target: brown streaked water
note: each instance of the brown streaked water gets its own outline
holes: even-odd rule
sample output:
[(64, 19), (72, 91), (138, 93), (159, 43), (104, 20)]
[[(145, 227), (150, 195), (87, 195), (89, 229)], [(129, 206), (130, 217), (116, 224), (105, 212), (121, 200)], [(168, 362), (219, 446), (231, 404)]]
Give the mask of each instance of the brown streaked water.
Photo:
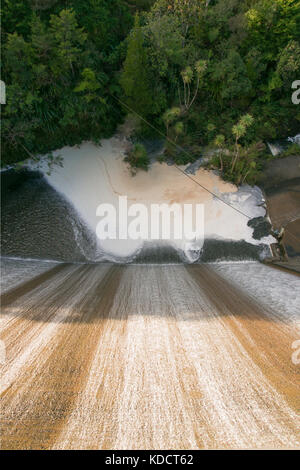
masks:
[[(228, 279), (218, 267), (204, 265), (79, 265), (65, 264), (51, 269), (3, 293), (1, 337), (7, 349), (1, 377), (2, 401), (2, 449), (147, 449), (236, 448), (294, 448), (299, 446), (297, 431), (297, 413), (299, 409), (299, 368), (291, 360), (291, 344), (300, 337), (294, 323), (275, 306), (266, 306), (249, 290)], [(282, 283), (291, 282), (288, 274), (275, 271)], [(256, 269), (252, 266), (252, 277)]]

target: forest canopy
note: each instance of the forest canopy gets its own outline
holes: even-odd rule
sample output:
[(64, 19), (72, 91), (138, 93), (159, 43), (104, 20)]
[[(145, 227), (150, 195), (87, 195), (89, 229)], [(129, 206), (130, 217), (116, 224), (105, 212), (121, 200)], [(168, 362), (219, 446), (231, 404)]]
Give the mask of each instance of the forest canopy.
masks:
[[(128, 111), (117, 99), (123, 101), (133, 112), (137, 113), (185, 151), (182, 155), (173, 144), (167, 150), (179, 163), (196, 157), (203, 145), (212, 145), (222, 151), (227, 147), (232, 153), (230, 160), (226, 152), (216, 163), (228, 178), (236, 182), (254, 181), (264, 150), (263, 142), (297, 133), (300, 119), (299, 108), (291, 102), (291, 83), (300, 78), (300, 0), (129, 0), (32, 0), (20, 1), (4, 0), (2, 41), (3, 55), (2, 76), (7, 88), (7, 103), (3, 108), (2, 138), (3, 142), (3, 164), (21, 160), (28, 154), (42, 154), (63, 146), (77, 144), (85, 140), (99, 141), (103, 137), (111, 136)], [(139, 131), (141, 135), (153, 134), (153, 129), (142, 120)]]

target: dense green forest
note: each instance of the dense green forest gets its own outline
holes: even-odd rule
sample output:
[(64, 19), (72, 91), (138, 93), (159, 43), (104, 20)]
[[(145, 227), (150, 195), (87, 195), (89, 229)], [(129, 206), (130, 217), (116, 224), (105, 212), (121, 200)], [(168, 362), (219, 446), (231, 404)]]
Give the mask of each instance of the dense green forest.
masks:
[(6, 83), (7, 103), (2, 110), (2, 164), (21, 161), (31, 155), (44, 154), (66, 145), (74, 145), (86, 140), (98, 141), (113, 134), (128, 112), (141, 116), (136, 119), (136, 136), (154, 138), (159, 135), (154, 128), (168, 137), (166, 155), (180, 164), (198, 158), (203, 147), (209, 145), (219, 150), (210, 165), (220, 169), (224, 177), (237, 183), (255, 181), (266, 155), (265, 141), (299, 133), (300, 109), (291, 102), (291, 86), (293, 81), (300, 78), (300, 0), (69, 0), (4, 0), (2, 18), (2, 79)]

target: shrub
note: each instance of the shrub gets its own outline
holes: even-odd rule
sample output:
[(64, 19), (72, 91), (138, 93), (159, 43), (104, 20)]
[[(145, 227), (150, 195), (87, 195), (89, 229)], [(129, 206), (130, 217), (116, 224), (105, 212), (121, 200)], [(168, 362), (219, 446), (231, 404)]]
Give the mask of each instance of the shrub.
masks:
[(146, 149), (143, 144), (137, 143), (136, 143), (133, 148), (126, 157), (125, 159), (130, 165), (134, 170), (141, 169), (147, 172), (150, 162), (149, 157), (148, 157)]

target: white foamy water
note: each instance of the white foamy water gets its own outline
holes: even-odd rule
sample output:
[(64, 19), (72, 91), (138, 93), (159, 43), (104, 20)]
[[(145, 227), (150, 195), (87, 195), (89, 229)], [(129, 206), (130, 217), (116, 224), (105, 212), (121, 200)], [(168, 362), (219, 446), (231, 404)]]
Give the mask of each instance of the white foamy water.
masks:
[(213, 269), (229, 281), (235, 284), (249, 294), (267, 308), (271, 309), (279, 314), (281, 318), (295, 325), (300, 330), (300, 318), (299, 311), (300, 301), (299, 278), (292, 274), (272, 268), (256, 262), (248, 263), (250, 262), (232, 263), (212, 263)]
[[(204, 204), (205, 212), (205, 223), (204, 228), (205, 238), (215, 238), (234, 241), (243, 240), (256, 245), (262, 243), (269, 244), (275, 240), (271, 237), (265, 238), (259, 241), (252, 239), (253, 229), (247, 226), (248, 218), (217, 199), (179, 171), (175, 167), (157, 163), (152, 164), (148, 172), (139, 171), (134, 178), (124, 161), (125, 143), (116, 138), (101, 141), (101, 147), (90, 143), (85, 143), (78, 147), (66, 147), (54, 153), (63, 157), (63, 167), (55, 167), (50, 176), (45, 172), (45, 176), (50, 185), (63, 195), (73, 206), (92, 232), (96, 235), (96, 228), (100, 219), (96, 214), (96, 209), (100, 204), (108, 203), (118, 207), (119, 196), (127, 196), (129, 208), (131, 204), (142, 203), (149, 209), (151, 204), (156, 203), (179, 204), (183, 207), (185, 203)], [(216, 194), (234, 207), (251, 217), (257, 217), (265, 214), (265, 209), (259, 205), (264, 201), (260, 188), (245, 186), (238, 189), (233, 185), (224, 182), (214, 173), (199, 169), (194, 177), (196, 181)], [(99, 252), (95, 254), (95, 260), (103, 260), (103, 253), (108, 254), (112, 260), (116, 259), (129, 258), (143, 247), (143, 240), (108, 240), (98, 240)], [(170, 244), (183, 251), (187, 257), (191, 261), (198, 257), (203, 244), (203, 240), (197, 240), (191, 243), (186, 240), (170, 240)]]
[(19, 284), (23, 282), (27, 281), (40, 274), (50, 269), (56, 265), (56, 262), (41, 260), (30, 260), (14, 258), (1, 258), (1, 265), (0, 288), (2, 293), (15, 287)]

